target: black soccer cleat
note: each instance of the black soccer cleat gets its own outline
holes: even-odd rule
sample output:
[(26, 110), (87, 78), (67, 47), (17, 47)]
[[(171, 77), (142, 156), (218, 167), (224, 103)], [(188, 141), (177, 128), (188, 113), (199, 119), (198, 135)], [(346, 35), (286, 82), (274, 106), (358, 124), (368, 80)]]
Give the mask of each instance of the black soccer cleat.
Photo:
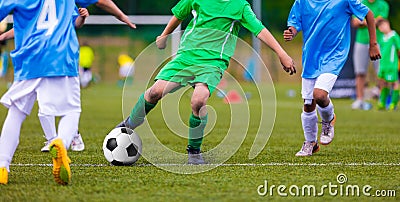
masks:
[(187, 148), (188, 156), (188, 164), (195, 165), (205, 164), (205, 162), (202, 156), (200, 149), (197, 149)]
[(125, 127), (133, 129), (129, 126), (129, 122), (130, 118), (128, 115), (128, 117), (116, 126), (115, 128), (121, 127)]

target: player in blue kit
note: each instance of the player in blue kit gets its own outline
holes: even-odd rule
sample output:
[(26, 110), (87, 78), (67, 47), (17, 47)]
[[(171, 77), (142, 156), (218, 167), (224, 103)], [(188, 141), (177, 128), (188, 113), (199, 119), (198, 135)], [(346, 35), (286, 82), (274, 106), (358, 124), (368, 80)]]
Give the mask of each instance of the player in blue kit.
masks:
[(370, 40), (370, 47), (369, 52), (371, 60), (376, 60), (381, 57), (376, 37), (376, 31), (373, 13), (364, 5), (358, 0), (328, 0), (324, 1), (316, 0), (296, 0), (293, 5), (288, 18), (288, 29), (284, 31), (284, 39), (289, 42), (296, 36), (299, 31), (303, 31), (303, 48), (302, 63), (303, 67), (302, 78), (302, 97), (304, 101), (303, 111), (301, 115), (301, 119), (304, 132), (305, 140), (300, 151), (296, 153), (296, 156), (310, 156), (319, 150), (319, 146), (317, 142), (318, 124), (317, 108), (322, 121), (322, 130), (320, 138), (320, 143), (324, 145), (329, 145), (334, 137), (334, 126), (336, 119), (332, 102), (329, 98), (329, 94), (347, 58), (350, 46), (350, 22), (353, 15), (361, 20), (365, 18), (367, 22)]
[(135, 29), (135, 24), (130, 22), (128, 17), (110, 0), (30, 0), (20, 1), (9, 0), (0, 2), (0, 21), (12, 11), (14, 19), (15, 49), (11, 52), (14, 68), (14, 80), (13, 84), (0, 100), (9, 110), (2, 129), (0, 139), (0, 184), (8, 184), (8, 178), (9, 166), (18, 144), (22, 122), (31, 111), (33, 104), (37, 99), (39, 107), (39, 113), (44, 115), (61, 117), (58, 126), (58, 136), (50, 145), (50, 153), (53, 159), (53, 174), (56, 182), (63, 185), (68, 184), (71, 179), (70, 160), (65, 147), (70, 145), (73, 138), (77, 132), (81, 109), (80, 100), (80, 90), (78, 74), (78, 50), (79, 46), (72, 18), (76, 3), (84, 7), (90, 4), (94, 4), (116, 16), (120, 20)]
[[(45, 135), (44, 136), (46, 139), (45, 146), (40, 150), (43, 152), (49, 152), (50, 148), (50, 144), (53, 139), (57, 137), (55, 122), (55, 116), (43, 114), (39, 113), (38, 116), (42, 126)], [(73, 14), (73, 18), (72, 18), (75, 28), (81, 28), (89, 14), (88, 10), (85, 8), (81, 8), (75, 7)], [(80, 133), (79, 134), (79, 130), (74, 137), (70, 146), (71, 151), (84, 151), (84, 143)], [(14, 38), (14, 27), (6, 32), (0, 35), (0, 43)]]

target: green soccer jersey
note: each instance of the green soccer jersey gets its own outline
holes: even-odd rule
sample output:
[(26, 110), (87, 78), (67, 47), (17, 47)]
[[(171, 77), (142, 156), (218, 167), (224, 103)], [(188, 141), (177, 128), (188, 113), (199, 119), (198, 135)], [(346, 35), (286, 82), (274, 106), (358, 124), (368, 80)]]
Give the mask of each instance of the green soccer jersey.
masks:
[[(388, 3), (384, 0), (376, 0), (375, 2), (371, 3), (367, 0), (363, 0), (362, 3), (366, 5), (373, 13), (375, 18), (380, 17), (387, 19), (389, 14), (389, 7)], [(357, 29), (356, 40), (357, 43), (365, 44), (369, 44), (369, 39), (368, 28), (366, 27), (361, 27)], [(382, 34), (378, 29), (377, 32), (377, 36), (379, 39), (382, 35)]]
[(236, 45), (238, 33), (241, 25), (246, 28), (254, 34), (258, 35), (264, 27), (262, 23), (257, 19), (249, 3), (245, 0), (181, 0), (176, 6), (172, 8), (172, 12), (180, 21), (185, 19), (190, 15), (194, 15), (182, 36), (180, 46), (176, 58), (198, 66), (205, 65), (211, 65), (216, 66), (223, 70), (227, 68), (230, 59), (234, 53)]
[(393, 31), (388, 34), (383, 36), (380, 40), (380, 46), (382, 58), (380, 60), (380, 66), (379, 70), (378, 77), (386, 80), (387, 81), (392, 82), (397, 80), (398, 72), (398, 52), (400, 49), (400, 36), (394, 31)]

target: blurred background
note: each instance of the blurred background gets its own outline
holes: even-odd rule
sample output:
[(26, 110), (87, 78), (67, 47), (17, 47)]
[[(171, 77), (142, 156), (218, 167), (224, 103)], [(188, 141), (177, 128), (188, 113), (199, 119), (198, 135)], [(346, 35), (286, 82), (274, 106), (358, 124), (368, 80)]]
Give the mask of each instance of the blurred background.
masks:
[[(154, 42), (156, 37), (163, 31), (165, 25), (138, 25), (137, 30), (132, 30), (123, 25), (98, 25), (88, 24), (77, 30), (78, 37), (81, 45), (85, 44), (93, 48), (94, 56), (91, 68), (96, 82), (117, 82), (120, 78), (118, 71), (120, 65), (118, 59), (121, 54), (128, 55), (134, 60), (145, 47)], [(293, 42), (287, 43), (283, 41), (282, 33), (286, 26), (287, 17), (294, 0), (280, 1), (261, 0), (261, 20), (273, 34), (287, 51), (295, 60), (297, 68), (301, 71), (301, 36), (297, 37)], [(162, 1), (121, 0), (113, 0), (127, 15), (171, 15), (171, 8), (180, 0)], [(300, 75), (293, 77), (289, 77), (282, 71), (278, 60), (265, 45), (261, 45), (261, 56), (271, 75), (274, 82), (301, 82)], [(400, 0), (386, 0), (390, 6), (390, 14), (389, 19), (392, 23), (393, 29), (400, 31)], [(236, 63), (232, 63), (228, 71), (239, 80), (246, 80), (243, 76), (243, 68), (238, 68)], [(243, 28), (240, 32), (240, 37), (251, 45), (252, 42), (252, 34)], [(93, 5), (88, 8), (90, 15), (106, 15), (106, 13)], [(9, 70), (5, 76), (5, 80), (12, 81), (12, 65), (9, 61)], [(11, 41), (5, 46), (8, 51), (13, 50), (13, 41)], [(191, 19), (187, 19), (181, 25), (183, 30)], [(12, 28), (12, 24), (8, 24), (8, 29)], [(254, 1), (249, 0), (250, 5)]]

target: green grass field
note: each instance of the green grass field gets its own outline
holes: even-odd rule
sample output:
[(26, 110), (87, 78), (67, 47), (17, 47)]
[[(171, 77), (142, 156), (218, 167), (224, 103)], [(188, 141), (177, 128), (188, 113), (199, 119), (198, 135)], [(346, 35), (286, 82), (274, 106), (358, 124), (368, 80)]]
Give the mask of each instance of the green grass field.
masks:
[[(249, 130), (243, 143), (236, 153), (221, 166), (203, 173), (188, 175), (172, 173), (151, 165), (142, 157), (135, 165), (127, 167), (109, 166), (103, 155), (102, 144), (105, 135), (118, 123), (122, 120), (122, 90), (114, 84), (98, 84), (82, 91), (82, 111), (80, 129), (87, 148), (82, 152), (68, 152), (72, 162), (72, 183), (67, 186), (60, 186), (55, 183), (51, 173), (52, 167), (48, 166), (51, 162), (50, 155), (39, 152), (44, 140), (38, 119), (36, 107), (23, 124), (19, 146), (12, 162), (8, 185), (0, 186), (0, 201), (177, 201), (244, 201), (283, 200), (320, 200), (345, 201), (400, 200), (400, 112), (354, 111), (350, 109), (351, 100), (343, 99), (334, 100), (336, 114), (338, 118), (335, 129), (335, 139), (330, 146), (321, 146), (321, 151), (308, 158), (300, 158), (293, 156), (301, 147), (303, 139), (300, 117), (302, 104), (299, 92), (300, 84), (276, 85), (277, 103), (276, 122), (267, 145), (255, 159), (249, 159), (248, 155), (254, 140), (259, 120), (257, 113), (261, 101), (255, 96), (249, 100), (251, 119)], [(368, 192), (375, 196), (377, 189), (389, 194), (396, 192), (396, 197), (366, 197), (360, 189), (361, 196), (347, 196), (338, 192), (336, 196), (331, 196), (327, 188), (322, 196), (290, 196), (289, 187), (308, 185), (315, 185), (318, 194), (322, 186), (331, 184), (338, 186), (356, 185), (362, 188), (366, 185), (373, 187)], [(163, 144), (175, 151), (185, 153), (186, 139), (176, 136), (167, 128), (162, 120), (160, 105), (148, 117), (148, 121)], [(229, 110), (229, 106), (223, 103), (220, 98), (213, 96), (209, 103), (216, 110), (218, 117), (215, 127), (205, 139), (203, 149), (207, 151), (219, 143), (224, 137), (229, 128), (229, 120), (223, 112)], [(189, 96), (182, 96), (179, 111), (185, 123), (189, 115)], [(269, 187), (274, 184), (273, 195), (259, 196), (257, 190), (267, 179)], [(287, 197), (278, 196), (277, 186), (286, 185)], [(344, 184), (340, 184), (337, 179), (338, 174), (346, 174), (347, 180)], [(245, 90), (255, 94), (254, 85), (244, 84)], [(288, 89), (293, 89), (297, 92), (295, 97), (286, 96)], [(1, 106), (0, 112), (3, 123), (7, 110)], [(233, 114), (233, 118), (241, 119), (241, 114)], [(139, 127), (138, 134), (144, 138), (147, 134), (142, 134)], [(235, 125), (233, 129), (247, 126)], [(163, 159), (163, 153), (157, 154)], [(152, 146), (144, 144), (144, 148)]]

